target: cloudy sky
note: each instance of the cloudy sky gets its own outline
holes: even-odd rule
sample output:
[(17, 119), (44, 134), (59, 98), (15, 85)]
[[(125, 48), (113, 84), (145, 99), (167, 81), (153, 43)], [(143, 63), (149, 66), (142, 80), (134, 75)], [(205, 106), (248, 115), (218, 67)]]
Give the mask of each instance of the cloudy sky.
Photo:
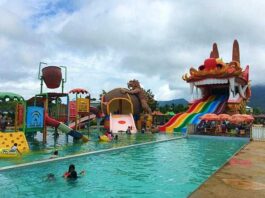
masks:
[(252, 84), (265, 84), (265, 22), (264, 17), (265, 1), (234, 0), (222, 1), (201, 0), (199, 4), (197, 0), (93, 0), (11, 0), (0, 0), (0, 91), (16, 92), (27, 98), (39, 92), (40, 86), (37, 78), (39, 61), (45, 62), (49, 65), (57, 65), (68, 66), (68, 76), (66, 86), (67, 91), (73, 88), (80, 87), (88, 89), (93, 97), (97, 98), (103, 89), (107, 91), (117, 87), (126, 87), (127, 80), (138, 79), (144, 88), (152, 90), (157, 100), (166, 100), (184, 97), (189, 100), (189, 87), (180, 77), (189, 70), (190, 66), (198, 67), (208, 57), (213, 42), (218, 42), (220, 56), (228, 63), (231, 59), (232, 44), (234, 39), (238, 39), (240, 48), (242, 66), (250, 65)]

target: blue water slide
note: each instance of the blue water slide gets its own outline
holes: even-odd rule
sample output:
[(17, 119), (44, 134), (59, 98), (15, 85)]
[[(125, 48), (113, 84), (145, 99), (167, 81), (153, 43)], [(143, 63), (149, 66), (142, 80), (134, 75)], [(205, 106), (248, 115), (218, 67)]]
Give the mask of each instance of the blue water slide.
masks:
[(200, 117), (204, 115), (206, 113), (199, 113), (195, 116), (194, 117), (191, 121), (190, 123), (193, 124), (197, 124), (201, 121), (200, 118)]
[(207, 113), (211, 113), (216, 111), (216, 110), (220, 104), (221, 103), (225, 100), (225, 96), (222, 96), (220, 97), (216, 100), (214, 100), (205, 112)]
[(225, 102), (227, 100), (227, 96), (221, 96), (218, 104), (212, 112), (215, 112), (221, 104)]
[(208, 107), (204, 112), (204, 113), (208, 113), (212, 112), (217, 105), (219, 101), (220, 100), (214, 100)]
[(216, 100), (218, 101), (213, 102), (211, 106), (209, 108), (207, 112), (207, 113), (211, 113), (215, 111), (221, 102), (221, 100)]

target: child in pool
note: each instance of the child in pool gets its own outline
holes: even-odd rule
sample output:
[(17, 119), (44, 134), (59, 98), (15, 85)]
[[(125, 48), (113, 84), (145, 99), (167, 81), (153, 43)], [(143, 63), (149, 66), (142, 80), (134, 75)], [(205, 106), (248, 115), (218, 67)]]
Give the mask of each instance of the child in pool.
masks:
[(59, 157), (58, 152), (58, 150), (55, 150), (53, 154), (50, 158), (51, 159), (53, 159)]
[(17, 143), (13, 143), (15, 144), (11, 147), (10, 152), (16, 152), (20, 154), (21, 155), (23, 154), (19, 151)]
[[(64, 178), (70, 179), (74, 179), (74, 180), (78, 178), (78, 177), (77, 173), (75, 169), (75, 165), (73, 164), (69, 165), (68, 173), (67, 171), (64, 175)], [(83, 175), (85, 174), (85, 171), (83, 170), (78, 174)]]

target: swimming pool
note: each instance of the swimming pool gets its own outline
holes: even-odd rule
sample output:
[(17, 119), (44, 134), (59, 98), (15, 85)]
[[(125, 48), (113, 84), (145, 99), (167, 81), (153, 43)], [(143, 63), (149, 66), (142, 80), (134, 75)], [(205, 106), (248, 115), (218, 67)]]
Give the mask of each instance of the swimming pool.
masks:
[(6, 159), (0, 159), (0, 168), (7, 166), (21, 164), (41, 160), (49, 159), (56, 148), (59, 152), (59, 156), (62, 157), (77, 154), (95, 151), (112, 148), (142, 143), (169, 139), (173, 137), (177, 137), (177, 135), (175, 134), (155, 133), (157, 134), (145, 133), (139, 133), (130, 135), (124, 134), (119, 134), (119, 141), (103, 142), (99, 142), (98, 139), (99, 132), (95, 130), (89, 133), (89, 139), (91, 140), (86, 143), (78, 142), (73, 142), (70, 136), (67, 142), (65, 134), (61, 134), (58, 139), (54, 142), (53, 131), (51, 130), (48, 134), (48, 139), (47, 144), (42, 144), (42, 134), (38, 133), (34, 138), (28, 138), (29, 143), (31, 151), (27, 154), (23, 154), (23, 157), (15, 159), (14, 158)]
[[(90, 155), (59, 161), (30, 166), (22, 168), (3, 171), (0, 172), (0, 198), (21, 197), (162, 197), (186, 197), (202, 183), (241, 147), (249, 141), (245, 139), (202, 137), (195, 137), (170, 141), (117, 150), (94, 155)], [(87, 171), (86, 175), (73, 182), (66, 181), (61, 177), (71, 163), (75, 164), (78, 171), (83, 169)], [(48, 182), (44, 178), (49, 173), (54, 173), (57, 180)]]

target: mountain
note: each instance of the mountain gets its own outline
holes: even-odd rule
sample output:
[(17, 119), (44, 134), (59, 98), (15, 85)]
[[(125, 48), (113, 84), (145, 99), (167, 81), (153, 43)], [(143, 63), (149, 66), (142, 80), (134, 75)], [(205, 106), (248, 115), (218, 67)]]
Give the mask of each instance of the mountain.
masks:
[[(248, 104), (247, 105), (254, 108), (258, 108), (264, 111), (265, 111), (265, 85), (254, 85), (256, 86), (252, 86), (251, 89), (252, 95)], [(180, 98), (182, 99), (177, 99), (166, 101), (158, 101), (158, 105), (161, 106), (169, 105), (173, 104), (177, 105), (179, 104), (183, 104), (184, 106), (188, 104), (188, 101), (184, 100), (186, 99)]]
[(264, 112), (265, 108), (265, 85), (256, 85), (251, 87), (252, 95), (248, 104), (248, 106), (255, 108), (259, 108), (263, 110)]
[(161, 106), (169, 105), (173, 104), (177, 105), (181, 104), (185, 106), (188, 105), (188, 101), (182, 98), (181, 99), (177, 99), (166, 101), (158, 101), (158, 105)]

